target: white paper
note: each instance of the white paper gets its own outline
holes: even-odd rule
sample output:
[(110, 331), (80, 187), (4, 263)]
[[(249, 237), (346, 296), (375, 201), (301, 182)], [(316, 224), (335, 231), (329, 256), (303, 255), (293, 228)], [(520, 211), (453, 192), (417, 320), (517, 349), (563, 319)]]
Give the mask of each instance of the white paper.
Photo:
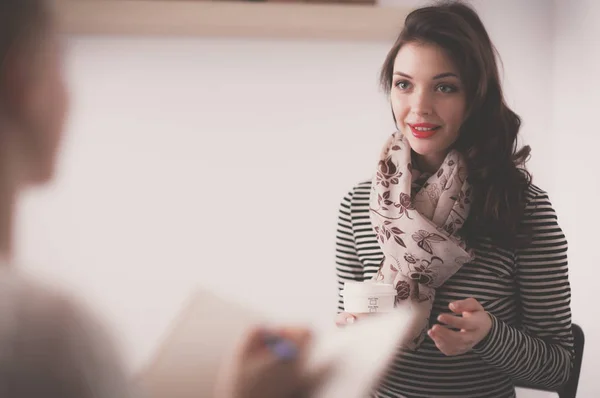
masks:
[(150, 362), (136, 379), (144, 397), (153, 398), (187, 398), (212, 397), (219, 368), (247, 329), (260, 323), (263, 317), (259, 314), (237, 303), (226, 300), (206, 290), (198, 290), (167, 333)]
[[(215, 388), (215, 381), (219, 369), (245, 330), (260, 323), (264, 318), (259, 314), (236, 303), (225, 300), (207, 291), (201, 290), (196, 293), (190, 303), (177, 320), (151, 362), (138, 380), (143, 391), (149, 398), (186, 398), (211, 397)], [(315, 332), (309, 352), (306, 371), (316, 373), (328, 368), (328, 377), (314, 394), (314, 398), (365, 398), (382, 376), (397, 350), (398, 346), (406, 336), (407, 312), (394, 312), (389, 314), (370, 316), (344, 328), (333, 328), (327, 331)]]
[(395, 311), (387, 314), (372, 315), (344, 328), (315, 336), (315, 343), (309, 355), (308, 369), (321, 369), (325, 366), (333, 366), (328, 378), (315, 393), (313, 398), (366, 398), (380, 380), (393, 360), (400, 346), (408, 336), (406, 332), (410, 317), (407, 312)]

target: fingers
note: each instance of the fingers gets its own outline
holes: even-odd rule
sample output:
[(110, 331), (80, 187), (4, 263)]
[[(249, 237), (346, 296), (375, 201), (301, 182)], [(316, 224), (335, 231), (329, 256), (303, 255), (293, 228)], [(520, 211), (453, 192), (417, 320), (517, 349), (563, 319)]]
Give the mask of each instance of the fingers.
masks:
[(270, 362), (278, 360), (294, 360), (308, 343), (311, 337), (310, 333), (307, 329), (299, 328), (284, 328), (269, 330), (260, 327), (256, 327), (246, 332), (239, 344), (237, 351), (237, 356), (244, 358), (253, 357), (256, 359), (264, 359), (265, 362)]
[(274, 382), (279, 385), (286, 386), (286, 393), (282, 393), (277, 395), (271, 395), (275, 398), (308, 398), (314, 395), (314, 393), (330, 375), (330, 370), (328, 366), (316, 372), (308, 373), (305, 367), (308, 354), (308, 347), (312, 338), (310, 331), (299, 329), (286, 329), (278, 331), (278, 336), (286, 339), (286, 341), (295, 343), (297, 350), (297, 354), (293, 361), (279, 361), (270, 371), (274, 377)]
[(453, 331), (441, 325), (434, 325), (429, 331), (430, 336), (434, 337), (448, 343), (458, 343), (460, 340), (460, 332)]
[(445, 333), (451, 331), (439, 325), (434, 325), (428, 332), (429, 337), (433, 340), (437, 348), (443, 353), (447, 355), (453, 355), (452, 348), (452, 343), (448, 340), (453, 340), (450, 336)]
[(274, 331), (275, 335), (290, 341), (301, 347), (305, 346), (309, 342), (311, 338), (311, 332), (304, 328), (282, 328)]
[(264, 340), (267, 333), (265, 329), (260, 327), (255, 327), (243, 333), (245, 334), (241, 338), (236, 351), (238, 356), (245, 357), (251, 355), (256, 352), (262, 350), (264, 347)]
[(338, 314), (335, 321), (337, 326), (340, 327), (346, 326), (346, 325), (354, 323), (357, 319), (357, 316), (353, 314), (345, 312), (341, 312), (343, 313)]
[(299, 389), (293, 396), (293, 398), (305, 398), (312, 397), (323, 385), (333, 372), (333, 366), (325, 366), (325, 367), (317, 371), (305, 376), (302, 381), (302, 385)]
[(443, 314), (438, 317), (438, 321), (450, 327), (461, 330), (474, 330), (474, 325), (470, 322), (470, 318), (464, 317), (455, 316), (450, 314)]
[(316, 381), (306, 379), (304, 368), (308, 353), (308, 349), (311, 339), (311, 334), (308, 330), (301, 328), (287, 328), (271, 329), (256, 327), (245, 332), (244, 336), (240, 339), (235, 352), (227, 362), (220, 375), (216, 390), (221, 397), (232, 398), (289, 398), (297, 391), (304, 390), (313, 385)]
[(461, 314), (464, 312), (473, 312), (480, 311), (484, 310), (480, 303), (476, 299), (472, 298), (467, 298), (469, 299), (455, 301), (450, 303), (449, 307), (451, 311), (457, 314)]
[(473, 333), (466, 331), (453, 331), (442, 325), (434, 325), (428, 332), (429, 337), (433, 340), (437, 347), (446, 355), (451, 356), (463, 354), (469, 351), (473, 345)]
[(306, 351), (306, 347), (310, 342), (312, 336), (310, 331), (304, 328), (293, 328), (281, 328), (268, 333), (264, 338), (264, 343), (266, 347), (273, 355), (281, 360), (287, 361), (304, 360), (303, 355)]
[(234, 398), (268, 398), (289, 397), (292, 392), (301, 389), (303, 386), (301, 375), (301, 370), (299, 361), (282, 361), (273, 356), (266, 355), (259, 358), (251, 358), (242, 364), (243, 368), (242, 372), (238, 378), (233, 380), (237, 385), (236, 391), (240, 391)]
[(452, 313), (462, 315), (458, 316), (451, 314), (441, 314), (437, 319), (441, 324), (433, 326), (428, 332), (429, 337), (433, 340), (440, 351), (449, 356), (464, 354), (469, 351), (480, 341), (487, 335), (491, 326), (491, 321), (482, 305), (474, 298), (466, 298), (468, 299), (455, 301), (448, 305)]

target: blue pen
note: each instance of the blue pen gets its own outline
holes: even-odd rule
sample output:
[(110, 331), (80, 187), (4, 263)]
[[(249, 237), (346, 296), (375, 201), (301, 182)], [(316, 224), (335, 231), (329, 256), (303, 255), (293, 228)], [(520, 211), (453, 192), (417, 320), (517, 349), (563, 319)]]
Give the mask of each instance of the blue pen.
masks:
[(264, 338), (264, 342), (267, 348), (278, 358), (285, 361), (291, 361), (297, 358), (298, 353), (298, 349), (296, 345), (291, 341), (277, 336), (272, 335), (268, 335)]

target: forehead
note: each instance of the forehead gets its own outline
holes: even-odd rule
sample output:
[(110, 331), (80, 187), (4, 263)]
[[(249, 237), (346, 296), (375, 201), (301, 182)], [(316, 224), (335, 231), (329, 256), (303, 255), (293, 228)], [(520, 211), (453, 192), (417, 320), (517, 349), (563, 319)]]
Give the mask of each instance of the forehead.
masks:
[(402, 46), (395, 59), (394, 66), (394, 72), (401, 72), (409, 75), (415, 78), (430, 78), (438, 74), (450, 72), (459, 75), (459, 72), (453, 62), (444, 49), (434, 44), (426, 43), (414, 43), (410, 42)]

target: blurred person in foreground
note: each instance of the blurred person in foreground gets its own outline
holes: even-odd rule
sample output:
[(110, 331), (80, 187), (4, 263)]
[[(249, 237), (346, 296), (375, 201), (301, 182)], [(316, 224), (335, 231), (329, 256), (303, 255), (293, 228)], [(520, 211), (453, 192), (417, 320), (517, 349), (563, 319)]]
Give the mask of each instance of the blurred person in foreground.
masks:
[[(52, 180), (68, 109), (68, 95), (63, 73), (62, 45), (52, 3), (44, 0), (1, 0), (0, 5), (0, 175), (0, 394), (3, 398), (87, 398), (116, 398), (133, 396), (131, 383), (105, 331), (81, 306), (61, 292), (28, 278), (9, 266), (12, 258), (15, 210), (20, 194), (25, 187), (42, 185)], [(303, 388), (312, 384), (300, 375), (299, 367), (309, 335), (303, 331), (255, 331), (248, 332), (221, 378), (217, 398), (275, 398), (303, 396)], [(296, 355), (281, 359), (263, 346), (265, 336), (283, 337), (297, 348)]]

